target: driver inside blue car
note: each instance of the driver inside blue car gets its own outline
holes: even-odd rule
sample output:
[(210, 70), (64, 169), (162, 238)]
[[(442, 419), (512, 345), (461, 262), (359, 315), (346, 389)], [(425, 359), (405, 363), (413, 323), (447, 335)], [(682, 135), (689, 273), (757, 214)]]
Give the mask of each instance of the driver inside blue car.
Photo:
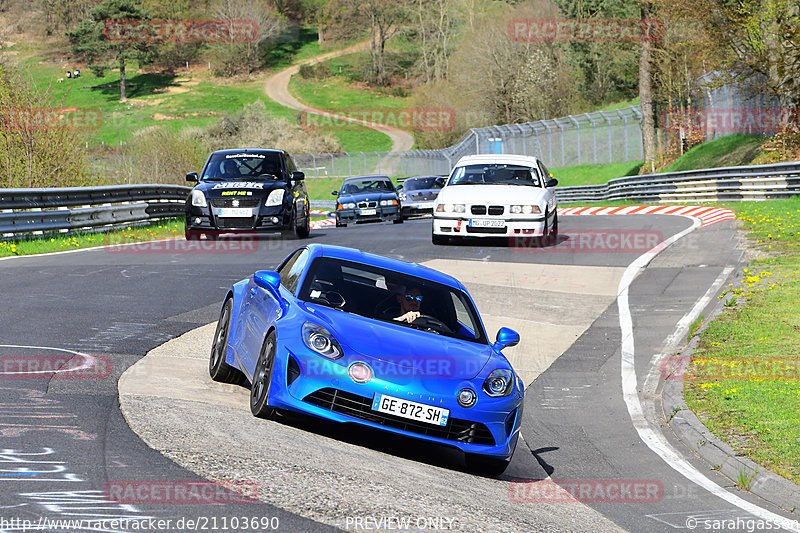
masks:
[(384, 310), (381, 314), (384, 318), (404, 322), (411, 323), (421, 316), (420, 308), (423, 300), (422, 292), (418, 287), (412, 286), (399, 291), (395, 296), (396, 302), (393, 302), (391, 306)]
[(422, 303), (423, 297), (421, 290), (416, 287), (411, 287), (402, 294), (398, 294), (396, 297), (400, 307), (401, 315), (394, 318), (394, 320), (410, 323), (414, 322), (421, 315), (420, 308)]

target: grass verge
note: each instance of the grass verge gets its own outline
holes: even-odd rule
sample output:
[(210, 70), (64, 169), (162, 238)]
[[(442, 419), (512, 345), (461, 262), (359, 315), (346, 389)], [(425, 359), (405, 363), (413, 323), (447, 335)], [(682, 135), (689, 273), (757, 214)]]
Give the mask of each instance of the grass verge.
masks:
[(644, 161), (617, 163), (606, 165), (582, 165), (552, 169), (551, 173), (559, 182), (559, 186), (574, 186), (603, 184), (614, 178), (637, 175)]
[(663, 172), (669, 172), (707, 168), (748, 165), (761, 153), (761, 147), (768, 137), (742, 134), (733, 134), (724, 136), (714, 140), (697, 145), (685, 153), (663, 170)]
[(122, 230), (116, 230), (105, 233), (81, 233), (52, 235), (40, 238), (16, 241), (4, 240), (0, 241), (0, 257), (31, 255), (72, 250), (102, 246), (108, 244), (119, 244), (131, 242), (138, 242), (175, 237), (183, 239), (184, 223), (182, 218), (166, 219), (143, 226), (137, 227), (133, 226)]
[(800, 196), (792, 199), (724, 205), (734, 210), (749, 232), (753, 247), (764, 257), (753, 260), (744, 272), (741, 285), (730, 285), (721, 298), (727, 302), (722, 311), (700, 335), (700, 342), (692, 357), (685, 384), (686, 401), (708, 428), (734, 448), (740, 454), (796, 483), (800, 480)]

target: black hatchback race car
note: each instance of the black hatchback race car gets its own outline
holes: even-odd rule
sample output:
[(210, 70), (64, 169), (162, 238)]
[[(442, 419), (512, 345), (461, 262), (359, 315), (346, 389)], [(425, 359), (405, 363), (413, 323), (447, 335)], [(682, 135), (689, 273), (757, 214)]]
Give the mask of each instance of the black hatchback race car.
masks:
[(197, 183), (186, 200), (185, 217), (185, 235), (187, 240), (199, 239), (202, 234), (211, 239), (221, 234), (240, 233), (282, 232), (286, 236), (300, 238), (307, 237), (310, 230), (310, 207), (303, 173), (298, 171), (291, 157), (283, 150), (252, 149), (217, 150), (210, 155), (200, 175), (193, 171), (186, 175), (186, 180)]

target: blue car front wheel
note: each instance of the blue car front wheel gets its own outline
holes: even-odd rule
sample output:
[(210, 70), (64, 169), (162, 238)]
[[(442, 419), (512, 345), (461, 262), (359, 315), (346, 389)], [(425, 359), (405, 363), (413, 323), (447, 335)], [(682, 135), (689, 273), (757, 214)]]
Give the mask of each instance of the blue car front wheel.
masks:
[(239, 383), (243, 377), (242, 373), (235, 368), (226, 363), (228, 339), (232, 314), (233, 300), (229, 297), (223, 306), (216, 330), (209, 360), (209, 373), (211, 378), (215, 381), (226, 383)]
[(274, 367), (276, 347), (276, 337), (274, 331), (268, 334), (264, 342), (257, 362), (251, 387), (250, 402), (251, 411), (254, 416), (267, 419), (272, 418), (275, 414), (275, 409), (268, 405), (269, 390)]

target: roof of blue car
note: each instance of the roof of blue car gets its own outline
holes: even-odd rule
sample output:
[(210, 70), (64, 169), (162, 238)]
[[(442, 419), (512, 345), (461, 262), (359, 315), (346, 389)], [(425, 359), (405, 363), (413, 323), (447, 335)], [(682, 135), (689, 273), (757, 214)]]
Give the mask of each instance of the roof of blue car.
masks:
[(374, 266), (413, 276), (466, 290), (456, 278), (438, 271), (418, 264), (361, 251), (357, 249), (333, 245), (312, 244), (308, 246), (313, 255), (335, 258)]

